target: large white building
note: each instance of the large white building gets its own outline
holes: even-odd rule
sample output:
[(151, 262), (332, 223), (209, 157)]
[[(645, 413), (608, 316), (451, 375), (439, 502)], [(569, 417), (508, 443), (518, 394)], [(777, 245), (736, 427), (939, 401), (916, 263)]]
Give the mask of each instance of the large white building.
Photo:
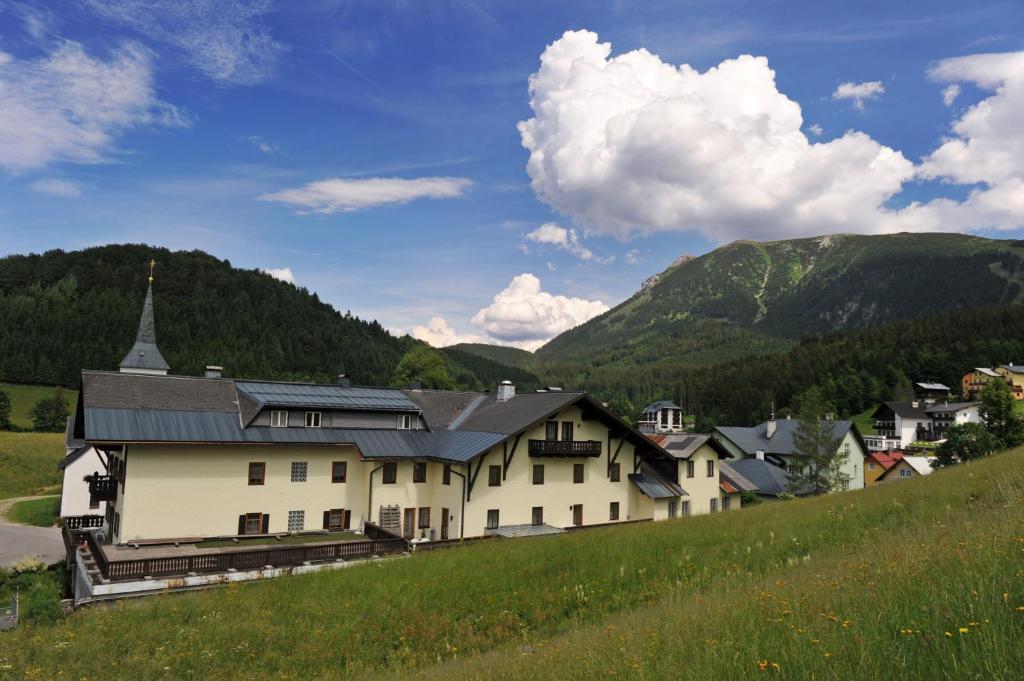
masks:
[(916, 441), (932, 442), (945, 439), (949, 429), (953, 424), (980, 423), (979, 402), (947, 402), (915, 401), (913, 402), (885, 402), (872, 414), (875, 424), (876, 435), (869, 435), (864, 438), (869, 449), (873, 451), (904, 450)]

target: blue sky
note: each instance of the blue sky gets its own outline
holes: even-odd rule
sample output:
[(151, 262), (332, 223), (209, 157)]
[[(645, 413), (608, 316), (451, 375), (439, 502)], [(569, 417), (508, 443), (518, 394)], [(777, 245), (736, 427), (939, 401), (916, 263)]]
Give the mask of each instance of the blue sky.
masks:
[(772, 239), (828, 233), (947, 230), (1020, 238), (1024, 207), (1024, 8), (1019, 2), (625, 2), (343, 1), (301, 3), (197, 0), (187, 3), (116, 0), (38, 4), (0, 1), (0, 255), (117, 242), (144, 242), (179, 249), (202, 249), (244, 267), (276, 270), (340, 308), (439, 344), (472, 338), (535, 347), (545, 339), (621, 301), (683, 252), (700, 253), (737, 238)]

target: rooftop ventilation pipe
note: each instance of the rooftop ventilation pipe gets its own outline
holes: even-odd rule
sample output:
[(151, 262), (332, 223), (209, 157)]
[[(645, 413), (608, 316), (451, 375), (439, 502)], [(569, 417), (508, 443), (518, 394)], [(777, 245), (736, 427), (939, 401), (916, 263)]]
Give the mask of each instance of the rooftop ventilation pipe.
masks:
[(499, 383), (497, 390), (497, 401), (506, 401), (515, 396), (515, 385), (509, 380), (504, 380)]
[(223, 367), (214, 365), (206, 365), (204, 375), (207, 378), (213, 378), (218, 379), (222, 377)]

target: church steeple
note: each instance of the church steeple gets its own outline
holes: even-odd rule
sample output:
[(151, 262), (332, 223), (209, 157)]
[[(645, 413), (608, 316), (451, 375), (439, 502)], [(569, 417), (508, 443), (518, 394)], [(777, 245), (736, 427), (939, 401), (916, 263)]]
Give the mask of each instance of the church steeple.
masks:
[(119, 371), (127, 373), (137, 373), (163, 375), (168, 374), (169, 366), (160, 352), (156, 344), (156, 340), (152, 293), (154, 261), (151, 260), (147, 291), (135, 343), (119, 365)]

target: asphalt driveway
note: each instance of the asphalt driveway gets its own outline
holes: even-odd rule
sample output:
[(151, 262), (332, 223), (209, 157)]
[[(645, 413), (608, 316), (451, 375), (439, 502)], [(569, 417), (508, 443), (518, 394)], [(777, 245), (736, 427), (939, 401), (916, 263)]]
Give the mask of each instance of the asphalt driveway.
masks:
[(15, 524), (6, 519), (5, 514), (13, 503), (25, 499), (31, 499), (36, 497), (0, 500), (0, 566), (8, 566), (26, 557), (35, 556), (48, 565), (56, 563), (65, 558), (65, 552), (60, 529), (56, 527), (39, 527)]

